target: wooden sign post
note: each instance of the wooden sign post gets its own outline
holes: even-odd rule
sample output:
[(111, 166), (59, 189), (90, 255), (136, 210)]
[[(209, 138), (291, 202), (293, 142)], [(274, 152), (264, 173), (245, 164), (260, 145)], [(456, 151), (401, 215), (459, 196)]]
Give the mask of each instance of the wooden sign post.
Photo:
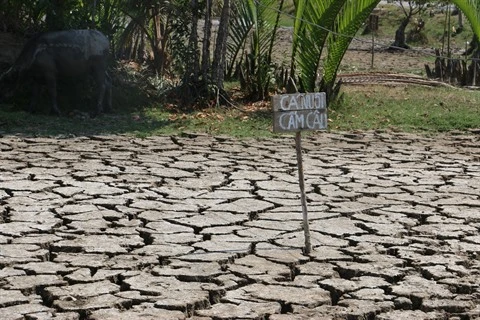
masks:
[(279, 95), (272, 96), (272, 101), (274, 113), (274, 122), (273, 126), (274, 132), (286, 133), (287, 132), (295, 132), (295, 137), (296, 151), (301, 199), (303, 218), (303, 227), (305, 238), (305, 245), (304, 252), (310, 255), (312, 248), (310, 238), (307, 204), (305, 190), (305, 186), (301, 140), (301, 132), (307, 130), (327, 130), (327, 124), (326, 93), (302, 93)]

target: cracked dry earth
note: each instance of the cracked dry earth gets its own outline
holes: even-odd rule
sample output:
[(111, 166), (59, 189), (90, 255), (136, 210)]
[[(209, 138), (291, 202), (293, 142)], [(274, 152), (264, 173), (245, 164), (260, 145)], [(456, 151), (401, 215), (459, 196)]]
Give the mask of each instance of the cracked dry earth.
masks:
[(480, 144), (478, 135), (446, 135), (431, 137), (400, 133), (367, 132), (362, 134), (321, 133), (303, 139), (305, 172), (313, 250), (309, 257), (301, 252), (304, 242), (293, 137), (262, 140), (243, 140), (194, 134), (174, 137), (162, 136), (143, 139), (120, 136), (99, 136), (65, 139), (0, 137), (0, 319), (96, 319), (100, 320), (137, 319), (416, 319), (480, 319)]

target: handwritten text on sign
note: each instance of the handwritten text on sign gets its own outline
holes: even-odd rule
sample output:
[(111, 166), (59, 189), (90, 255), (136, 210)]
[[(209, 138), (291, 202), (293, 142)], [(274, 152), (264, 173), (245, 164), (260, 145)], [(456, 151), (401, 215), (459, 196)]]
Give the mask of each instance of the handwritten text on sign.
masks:
[(327, 119), (326, 96), (324, 92), (319, 92), (315, 93), (302, 93), (279, 95), (272, 96), (272, 102), (274, 110), (274, 132), (287, 132), (292, 131), (296, 132), (304, 130), (323, 130), (327, 129)]

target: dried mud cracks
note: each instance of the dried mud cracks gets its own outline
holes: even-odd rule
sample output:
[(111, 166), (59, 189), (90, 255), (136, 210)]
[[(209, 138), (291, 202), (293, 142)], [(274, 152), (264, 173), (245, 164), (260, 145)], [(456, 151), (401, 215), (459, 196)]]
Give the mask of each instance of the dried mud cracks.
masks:
[(66, 139), (0, 137), (0, 319), (271, 319), (480, 319), (480, 138), (474, 135), (440, 136), (429, 138), (414, 135), (370, 132), (361, 134), (321, 134), (304, 139), (305, 154), (304, 161), (313, 249), (311, 256), (302, 255), (303, 237), (293, 138), (288, 137), (270, 140), (244, 140), (196, 135), (139, 139), (120, 136), (101, 136)]

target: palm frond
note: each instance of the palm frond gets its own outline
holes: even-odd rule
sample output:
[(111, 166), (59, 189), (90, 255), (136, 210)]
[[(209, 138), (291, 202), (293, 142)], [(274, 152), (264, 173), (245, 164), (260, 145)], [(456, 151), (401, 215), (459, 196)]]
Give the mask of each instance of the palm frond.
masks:
[(336, 77), (336, 73), (346, 51), (356, 33), (360, 27), (380, 1), (381, 0), (348, 0), (336, 18), (334, 26), (334, 32), (330, 33), (328, 39), (328, 53), (324, 63), (323, 77), (321, 89), (327, 92), (327, 99), (328, 97), (328, 92), (332, 90)]
[(234, 18), (231, 21), (229, 32), (229, 40), (227, 44), (227, 77), (232, 77), (240, 53), (245, 46), (245, 43), (250, 33), (254, 26), (254, 13), (252, 12), (251, 1), (237, 1), (235, 8)]
[(476, 36), (480, 39), (480, 0), (451, 0), (463, 13), (469, 21)]
[(302, 90), (313, 92), (315, 88), (315, 84), (317, 77), (317, 73), (320, 62), (321, 55), (328, 35), (334, 23), (336, 16), (343, 6), (346, 0), (318, 0), (312, 1), (298, 0), (296, 3), (296, 18), (294, 26), (294, 34), (292, 48), (292, 72), (294, 63), (299, 69), (301, 82), (303, 87)]
[[(244, 1), (237, 1), (237, 7), (235, 15), (230, 26), (229, 43), (227, 47), (227, 77), (232, 77), (235, 72), (239, 71), (242, 85), (249, 95), (262, 99), (268, 95), (268, 86), (271, 76), (270, 68), (272, 51), (279, 19), (280, 11), (284, 1), (272, 0), (246, 0)], [(240, 66), (239, 70), (236, 66)]]

